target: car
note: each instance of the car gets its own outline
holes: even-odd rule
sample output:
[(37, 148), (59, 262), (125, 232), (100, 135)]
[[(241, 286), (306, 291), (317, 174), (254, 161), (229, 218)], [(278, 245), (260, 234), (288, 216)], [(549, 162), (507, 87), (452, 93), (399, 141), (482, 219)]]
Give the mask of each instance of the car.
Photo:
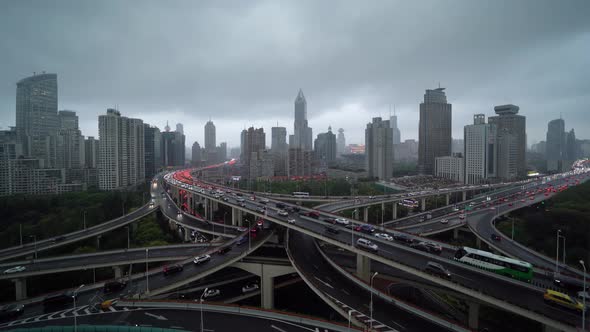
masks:
[(419, 241), (421, 242), (413, 243), (410, 246), (415, 249), (426, 252), (431, 252), (431, 250), (427, 243), (423, 241)]
[(243, 201), (238, 204), (240, 207), (246, 207), (246, 205)]
[(178, 211), (177, 213), (177, 217), (181, 217), (182, 216), (182, 212)]
[(553, 290), (547, 289), (543, 296), (544, 302), (550, 305), (555, 305), (560, 306), (567, 309), (574, 310), (580, 313), (585, 310), (583, 304), (579, 302), (574, 298), (564, 293), (558, 292)]
[(103, 291), (105, 294), (115, 292), (124, 289), (126, 286), (127, 282), (123, 280), (116, 280), (114, 281), (106, 282), (103, 287)]
[(264, 198), (260, 200), (260, 203), (266, 204), (270, 202), (269, 199), (265, 198)]
[(248, 242), (248, 238), (245, 236), (240, 237), (236, 242), (236, 245), (240, 246), (241, 245)]
[(292, 209), (294, 212), (299, 212), (300, 211), (300, 207), (296, 206), (293, 206)]
[(238, 202), (240, 202), (240, 203), (245, 201), (245, 199), (241, 197), (239, 197), (235, 200)]
[(193, 259), (193, 263), (196, 264), (200, 264), (208, 262), (211, 258), (211, 256), (207, 254), (205, 255), (198, 256)]
[(266, 211), (267, 210), (263, 207), (259, 207), (255, 210), (259, 213), (264, 214)]
[(9, 304), (0, 308), (0, 321), (4, 321), (9, 320), (13, 318), (15, 318), (23, 314), (24, 312), (24, 305), (20, 304)]
[(362, 232), (364, 233), (371, 234), (375, 232), (375, 228), (372, 225), (368, 224), (364, 224), (355, 228), (356, 231)]
[(279, 212), (278, 210), (278, 215), (281, 216), (287, 217), (289, 214), (288, 212), (284, 210), (280, 210)]
[(263, 226), (263, 221), (264, 220), (261, 219), (257, 220), (256, 225), (258, 228), (262, 228)]
[(374, 234), (375, 237), (389, 241), (393, 241), (393, 237), (391, 235), (384, 233), (378, 233)]
[(339, 230), (337, 228), (326, 226), (325, 229), (326, 232), (334, 234), (339, 234)]
[(167, 275), (183, 271), (183, 266), (179, 264), (173, 264), (175, 265), (165, 266), (163, 268), (163, 274), (166, 275)]
[(344, 225), (345, 226), (350, 224), (350, 221), (344, 218), (337, 218), (333, 220), (335, 221), (335, 223), (340, 225)]
[(534, 196), (530, 196), (530, 200), (534, 200)]
[(305, 215), (308, 217), (316, 219), (319, 219), (320, 216), (318, 212), (312, 211), (308, 212)]
[(375, 252), (379, 251), (378, 250), (378, 246), (374, 243), (367, 239), (363, 238), (359, 238), (356, 243), (358, 247), (369, 250)]
[(429, 248), (431, 253), (432, 252), (438, 254), (442, 253), (443, 250), (442, 246), (438, 244), (433, 242), (425, 241), (426, 244)]
[(370, 198), (371, 200), (376, 198), (374, 197), (376, 196), (369, 196), (369, 200)]
[(490, 237), (493, 241), (497, 241), (497, 242), (501, 241), (501, 237), (497, 234), (493, 233), (490, 236)]
[(463, 220), (464, 218), (465, 220), (465, 214), (460, 214), (459, 217), (459, 219)]
[(448, 224), (449, 220), (444, 218), (440, 220), (440, 223), (443, 224)]
[(562, 289), (566, 290), (569, 292), (576, 292), (584, 290), (583, 283), (581, 280), (561, 275), (554, 277), (553, 283)]
[(259, 285), (255, 283), (249, 283), (251, 284), (246, 284), (246, 285), (242, 287), (242, 293), (246, 293), (258, 290), (259, 289)]
[(428, 261), (425, 268), (424, 269), (425, 272), (433, 274), (438, 275), (444, 278), (451, 279), (452, 275), (451, 275), (450, 271), (445, 268), (440, 264), (435, 262), (429, 261)]
[(223, 201), (228, 202), (229, 200), (229, 198), (224, 196), (222, 199)]
[(396, 241), (399, 241), (409, 243), (413, 243), (413, 238), (408, 235), (404, 233), (399, 233), (395, 232), (393, 236)]
[(231, 246), (226, 246), (221, 248), (216, 252), (220, 255), (222, 255), (230, 251), (231, 250)]
[(203, 294), (203, 298), (210, 298), (215, 297), (220, 295), (221, 293), (219, 289), (211, 288), (212, 289), (207, 289)]
[(154, 203), (152, 202), (149, 203), (149, 208), (153, 208), (154, 207)]
[(285, 204), (281, 202), (278, 202), (274, 205), (278, 208), (281, 209), (285, 209), (286, 207), (286, 205)]
[(26, 267), (24, 266), (15, 266), (17, 267), (10, 268), (4, 271), (4, 274), (9, 274), (21, 272), (26, 270)]
[(508, 204), (509, 207), (512, 207), (513, 205), (512, 201), (511, 203)]
[(585, 301), (587, 306), (590, 305), (590, 293), (587, 291), (580, 291), (576, 293), (577, 298), (579, 301), (580, 302), (584, 302), (585, 299)]
[(287, 219), (288, 224), (295, 224), (296, 220), (295, 222), (295, 219), (289, 218), (291, 219)]

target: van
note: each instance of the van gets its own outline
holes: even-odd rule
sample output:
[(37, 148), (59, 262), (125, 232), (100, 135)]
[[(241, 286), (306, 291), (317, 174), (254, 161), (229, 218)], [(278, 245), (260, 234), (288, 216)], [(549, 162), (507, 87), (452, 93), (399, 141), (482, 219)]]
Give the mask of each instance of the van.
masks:
[(358, 247), (375, 252), (379, 251), (378, 250), (378, 246), (372, 242), (368, 240), (363, 238), (359, 238), (356, 243)]
[(118, 291), (124, 289), (126, 286), (126, 282), (124, 281), (109, 281), (111, 282), (106, 282), (103, 287), (103, 292), (105, 293), (109, 293)]

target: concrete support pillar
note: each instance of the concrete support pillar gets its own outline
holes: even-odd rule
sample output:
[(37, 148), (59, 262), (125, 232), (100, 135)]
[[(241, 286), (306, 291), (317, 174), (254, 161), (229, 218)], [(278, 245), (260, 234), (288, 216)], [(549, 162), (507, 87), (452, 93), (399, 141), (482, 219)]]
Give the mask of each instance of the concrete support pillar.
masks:
[(14, 282), (15, 288), (15, 300), (18, 301), (22, 300), (27, 298), (27, 285), (26, 278), (19, 278), (17, 279), (12, 279), (13, 284)]
[(465, 201), (467, 198), (467, 193), (468, 192), (464, 191), (462, 193), (462, 201)]
[(477, 249), (481, 249), (481, 239), (478, 237), (476, 237), (476, 245)]
[(98, 235), (96, 238), (96, 246), (97, 250), (100, 249), (100, 241), (101, 235)]
[(367, 282), (369, 282), (369, 281), (371, 270), (370, 258), (366, 256), (359, 254), (357, 254), (356, 259), (356, 273), (359, 278)]
[(274, 277), (266, 275), (262, 275), (261, 282), (262, 283), (261, 287), (262, 307), (264, 309), (274, 309)]
[(363, 220), (364, 222), (368, 222), (369, 216), (369, 207), (365, 207), (364, 209), (363, 207)]
[(392, 205), (392, 220), (398, 219), (397, 218), (397, 206), (398, 206), (397, 202), (393, 202)]
[(120, 279), (122, 276), (122, 267), (120, 266), (113, 266), (114, 276), (115, 279)]
[(190, 240), (190, 234), (191, 230), (187, 228), (184, 228), (184, 242), (190, 242), (191, 238)]
[(479, 318), (478, 320), (480, 304), (475, 302), (471, 302), (469, 303), (468, 304), (469, 309), (468, 324), (469, 328), (473, 329), (474, 330), (478, 330), (478, 324)]
[(445, 195), (446, 203), (445, 205), (449, 205), (450, 203), (450, 194), (447, 194)]
[(231, 209), (231, 224), (232, 226), (236, 226), (238, 223), (238, 209), (237, 209), (233, 207)]
[(209, 220), (209, 200), (206, 198), (205, 198), (203, 203), (204, 211), (204, 216), (206, 220)]
[(459, 230), (458, 228), (454, 228), (453, 231), (453, 239), (457, 240), (458, 238)]
[(423, 198), (421, 200), (421, 210), (423, 213), (426, 209), (426, 200), (427, 199)]

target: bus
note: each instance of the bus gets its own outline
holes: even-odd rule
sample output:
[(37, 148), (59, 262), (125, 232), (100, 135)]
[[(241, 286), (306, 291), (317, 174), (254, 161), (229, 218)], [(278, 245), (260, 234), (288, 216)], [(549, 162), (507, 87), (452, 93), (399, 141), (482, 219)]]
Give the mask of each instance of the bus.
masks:
[(415, 208), (418, 207), (418, 201), (413, 199), (404, 199), (397, 204), (407, 207)]
[(292, 193), (293, 197), (304, 198), (305, 198), (309, 197), (309, 193), (307, 192), (294, 192)]
[(455, 260), (478, 268), (526, 282), (531, 282), (533, 275), (533, 267), (530, 263), (506, 257), (493, 254), (488, 252), (467, 247), (463, 247), (456, 251), (454, 258)]

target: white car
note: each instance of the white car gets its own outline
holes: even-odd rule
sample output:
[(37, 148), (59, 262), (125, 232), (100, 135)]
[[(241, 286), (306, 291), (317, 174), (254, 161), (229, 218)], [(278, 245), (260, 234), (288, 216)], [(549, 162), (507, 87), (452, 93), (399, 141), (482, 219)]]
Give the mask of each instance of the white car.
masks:
[(440, 222), (442, 224), (448, 224), (449, 220), (448, 222), (448, 219), (441, 219)]
[(203, 295), (204, 298), (209, 298), (217, 296), (219, 296), (221, 293), (219, 289), (212, 288), (214, 289), (208, 289)]
[(25, 270), (27, 268), (23, 266), (17, 266), (12, 268), (11, 268), (4, 271), (4, 274), (9, 274), (21, 272)]
[(348, 220), (344, 218), (336, 218), (335, 221), (337, 224), (342, 225), (348, 225), (350, 223), (349, 220)]
[(389, 241), (393, 241), (393, 237), (388, 234), (384, 233), (378, 233), (374, 234), (375, 237)]
[(281, 216), (287, 217), (289, 214), (288, 212), (284, 210), (280, 210), (279, 212), (278, 210), (278, 215)]
[(203, 256), (198, 256), (194, 258), (193, 262), (195, 263), (193, 264), (201, 264), (207, 262), (211, 259), (211, 256), (209, 255), (201, 255)]
[(378, 246), (372, 242), (364, 238), (359, 238), (356, 243), (358, 247), (369, 250), (375, 252), (379, 251), (378, 250)]
[(178, 211), (180, 212), (177, 212), (177, 217), (181, 217), (182, 216), (182, 212)]
[(242, 292), (245, 293), (246, 293), (258, 290), (259, 289), (259, 285), (255, 283), (251, 283), (253, 284), (248, 284), (242, 287)]
[(464, 214), (460, 214), (459, 217), (459, 219), (463, 220), (464, 218), (465, 220), (465, 215)]
[(265, 198), (263, 199), (261, 199), (260, 202), (263, 203), (269, 203), (269, 200)]
[(288, 224), (295, 224), (295, 219), (289, 219), (287, 220)]

